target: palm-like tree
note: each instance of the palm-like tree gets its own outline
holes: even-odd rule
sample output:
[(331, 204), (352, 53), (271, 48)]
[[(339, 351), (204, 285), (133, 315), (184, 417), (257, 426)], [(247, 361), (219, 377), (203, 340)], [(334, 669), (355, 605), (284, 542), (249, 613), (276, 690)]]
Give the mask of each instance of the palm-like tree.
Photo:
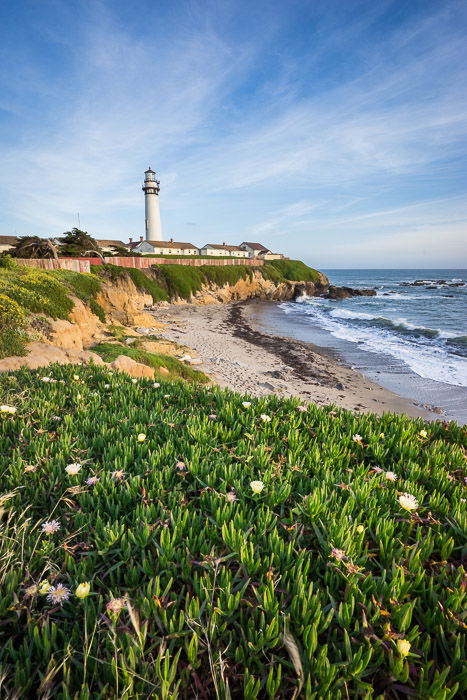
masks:
[(8, 252), (9, 255), (16, 258), (57, 258), (57, 251), (55, 246), (51, 239), (44, 239), (37, 236), (23, 236), (18, 238), (17, 242), (14, 245)]
[(71, 257), (82, 256), (90, 252), (103, 255), (95, 239), (86, 232), (74, 227), (71, 231), (65, 232), (61, 238), (59, 238), (60, 243), (59, 250), (60, 255)]

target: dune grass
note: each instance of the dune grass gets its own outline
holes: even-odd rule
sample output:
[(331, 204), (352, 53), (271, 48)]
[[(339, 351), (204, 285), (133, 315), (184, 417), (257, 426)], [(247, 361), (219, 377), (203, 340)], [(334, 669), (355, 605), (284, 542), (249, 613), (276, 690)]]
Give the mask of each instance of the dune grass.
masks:
[(98, 367), (58, 366), (36, 371), (26, 370), (0, 376), (0, 465), (2, 478), (0, 558), (0, 662), (2, 697), (114, 700), (122, 698), (310, 698), (424, 698), (450, 700), (466, 694), (465, 617), (465, 431), (454, 423), (430, 423), (399, 416), (356, 415), (339, 409), (297, 406), (297, 401), (273, 397), (249, 400), (217, 388), (138, 380)]

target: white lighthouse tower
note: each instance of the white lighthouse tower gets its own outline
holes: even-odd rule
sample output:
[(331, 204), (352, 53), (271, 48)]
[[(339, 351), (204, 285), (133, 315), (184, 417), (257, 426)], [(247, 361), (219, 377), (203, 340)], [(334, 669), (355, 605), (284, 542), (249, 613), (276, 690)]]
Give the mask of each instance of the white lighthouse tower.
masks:
[(145, 194), (145, 235), (147, 241), (163, 241), (159, 203), (160, 182), (155, 178), (156, 173), (149, 167), (145, 174), (145, 180), (142, 188)]

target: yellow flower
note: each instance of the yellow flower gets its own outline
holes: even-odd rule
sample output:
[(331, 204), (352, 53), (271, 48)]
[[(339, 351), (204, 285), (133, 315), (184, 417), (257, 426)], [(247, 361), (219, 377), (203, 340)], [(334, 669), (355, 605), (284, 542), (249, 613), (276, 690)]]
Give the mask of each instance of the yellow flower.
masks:
[(89, 595), (90, 589), (90, 583), (88, 582), (84, 582), (79, 584), (75, 591), (75, 595), (79, 598), (81, 599), (85, 598)]
[(406, 657), (409, 653), (410, 652), (411, 644), (408, 640), (404, 639), (398, 639), (396, 645), (399, 653), (402, 657)]
[(381, 432), (379, 436), (382, 440), (383, 439), (385, 438), (385, 433), (383, 432)]
[(51, 585), (47, 580), (44, 580), (40, 582), (39, 586), (38, 591), (40, 595), (47, 595)]
[(416, 498), (412, 494), (404, 493), (399, 496), (399, 503), (403, 509), (410, 511), (416, 510), (419, 504)]
[(142, 433), (139, 433), (137, 437), (138, 442), (144, 442), (146, 438), (146, 435)]
[(257, 494), (261, 493), (265, 486), (263, 482), (258, 480), (259, 481), (254, 481), (250, 482), (250, 485), (254, 493)]
[(358, 525), (356, 529), (357, 533), (361, 534), (364, 533), (365, 529), (363, 525)]
[(428, 434), (426, 430), (421, 430), (419, 433), (420, 437), (425, 438), (426, 438)]

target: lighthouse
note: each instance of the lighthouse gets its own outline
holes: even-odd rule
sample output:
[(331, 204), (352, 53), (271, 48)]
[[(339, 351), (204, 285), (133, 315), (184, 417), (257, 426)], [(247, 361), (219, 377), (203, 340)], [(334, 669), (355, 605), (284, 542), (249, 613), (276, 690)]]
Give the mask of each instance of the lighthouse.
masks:
[(146, 241), (163, 241), (160, 215), (159, 200), (160, 182), (155, 178), (156, 173), (149, 167), (145, 174), (145, 180), (142, 188), (145, 195), (145, 233)]

